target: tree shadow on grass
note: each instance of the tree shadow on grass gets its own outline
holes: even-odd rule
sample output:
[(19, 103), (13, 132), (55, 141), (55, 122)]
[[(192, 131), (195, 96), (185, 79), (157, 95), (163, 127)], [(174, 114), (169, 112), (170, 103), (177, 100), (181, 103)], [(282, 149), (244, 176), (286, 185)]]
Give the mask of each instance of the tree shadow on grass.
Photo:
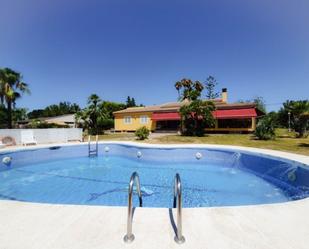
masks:
[(252, 135), (250, 137), (249, 135), (249, 140), (253, 140), (262, 141), (256, 137), (257, 136)]
[(284, 135), (277, 135), (277, 138), (290, 139), (296, 139), (296, 136)]
[(309, 143), (301, 143), (297, 145), (300, 147), (309, 148)]
[[(208, 133), (206, 133), (200, 136), (193, 135), (181, 134), (175, 134), (169, 136), (175, 136), (189, 138), (197, 138), (208, 137), (211, 135)], [(215, 134), (210, 134), (213, 135), (217, 135)]]
[(260, 139), (257, 137), (253, 135), (251, 135), (250, 137), (249, 135), (249, 140), (252, 141), (258, 141), (262, 142), (265, 141), (263, 142), (268, 141), (275, 141), (276, 139), (276, 137), (273, 139), (264, 140), (266, 139)]

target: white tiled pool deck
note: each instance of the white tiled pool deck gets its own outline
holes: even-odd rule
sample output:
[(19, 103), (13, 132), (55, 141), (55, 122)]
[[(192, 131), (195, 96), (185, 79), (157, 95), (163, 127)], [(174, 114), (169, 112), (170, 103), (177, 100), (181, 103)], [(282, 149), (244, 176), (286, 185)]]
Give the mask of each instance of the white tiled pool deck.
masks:
[[(0, 249), (17, 249), (21, 248), (42, 249), (77, 249), (104, 248), (108, 249), (119, 248), (181, 248), (204, 249), (309, 249), (309, 198), (302, 200), (277, 204), (231, 207), (201, 208), (183, 208), (183, 233), (186, 238), (186, 242), (180, 246), (174, 242), (174, 232), (170, 220), (169, 209), (163, 208), (136, 208), (133, 223), (134, 243), (126, 244), (122, 241), (126, 231), (127, 207), (80, 206), (70, 205), (41, 204), (0, 200)], [(205, 145), (149, 145), (125, 142), (125, 144), (156, 147), (192, 147), (225, 148), (238, 149), (277, 156), (301, 162), (309, 166), (309, 157), (288, 153), (268, 150), (231, 146)], [(49, 145), (36, 147), (45, 147)]]

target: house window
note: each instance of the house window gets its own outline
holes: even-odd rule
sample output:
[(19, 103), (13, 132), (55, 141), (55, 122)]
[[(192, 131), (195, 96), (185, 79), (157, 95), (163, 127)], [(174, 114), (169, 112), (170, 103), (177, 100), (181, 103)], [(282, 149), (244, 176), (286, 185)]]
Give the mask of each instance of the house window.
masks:
[(251, 128), (252, 126), (252, 119), (246, 118), (242, 119), (219, 119), (218, 122), (218, 128)]
[(132, 123), (132, 119), (131, 116), (125, 116), (124, 119), (124, 123), (127, 124), (131, 124)]
[(140, 123), (143, 124), (147, 124), (148, 122), (148, 116), (144, 115), (142, 116), (140, 116)]

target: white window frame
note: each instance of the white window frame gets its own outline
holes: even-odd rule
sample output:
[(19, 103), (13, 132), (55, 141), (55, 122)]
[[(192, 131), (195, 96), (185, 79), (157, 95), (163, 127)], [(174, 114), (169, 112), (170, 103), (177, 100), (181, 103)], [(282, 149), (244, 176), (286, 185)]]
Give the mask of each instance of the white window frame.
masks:
[(143, 115), (141, 116), (140, 117), (140, 124), (147, 124), (148, 122), (148, 116), (147, 115)]
[(132, 116), (124, 116), (124, 124), (132, 124)]

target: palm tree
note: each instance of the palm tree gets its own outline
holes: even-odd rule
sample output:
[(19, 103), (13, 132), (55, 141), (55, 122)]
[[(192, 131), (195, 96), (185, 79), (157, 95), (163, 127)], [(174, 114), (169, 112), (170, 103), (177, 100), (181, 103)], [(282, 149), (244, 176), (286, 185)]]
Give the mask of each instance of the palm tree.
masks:
[(95, 108), (100, 101), (101, 101), (100, 97), (96, 94), (91, 94), (88, 98), (88, 103), (89, 105), (93, 105)]
[(177, 81), (174, 86), (175, 86), (175, 87), (178, 92), (178, 97), (180, 100), (180, 90), (182, 87), (182, 82), (178, 81)]
[(298, 137), (306, 137), (307, 133), (308, 120), (307, 116), (309, 111), (309, 102), (308, 100), (304, 100), (302, 101), (296, 101), (292, 102), (289, 111), (290, 109), (294, 122), (294, 128), (297, 133), (298, 131)]
[(201, 82), (197, 81), (195, 81), (194, 84), (195, 89), (200, 92), (202, 92), (204, 88), (203, 84)]
[(88, 106), (84, 109), (76, 113), (75, 117), (77, 122), (79, 123), (82, 121), (83, 125), (88, 131), (88, 133), (94, 135), (94, 134), (98, 134), (101, 130), (100, 124), (102, 120), (104, 120), (108, 118), (108, 116), (104, 108), (102, 108), (101, 104), (102, 102), (98, 95), (94, 94), (93, 94), (89, 96), (88, 101)]
[[(180, 102), (181, 101), (187, 100), (191, 101), (195, 100), (199, 98), (204, 88), (202, 84), (198, 81), (193, 82), (191, 79), (188, 79), (184, 78), (181, 80), (176, 82), (174, 86), (178, 92)], [(180, 91), (183, 87), (182, 93), (180, 95)]]
[(5, 73), (4, 69), (1, 69), (0, 67), (0, 103), (3, 107), (4, 103), (4, 95), (5, 89), (4, 91), (5, 87)]
[(7, 126), (10, 130), (12, 127), (12, 110), (15, 106), (16, 100), (21, 97), (22, 93), (30, 93), (30, 91), (27, 84), (23, 82), (22, 81), (22, 75), (19, 73), (9, 68), (2, 68), (4, 69), (0, 69), (0, 98), (1, 104), (4, 104), (4, 101), (7, 105), (7, 109), (8, 115)]

